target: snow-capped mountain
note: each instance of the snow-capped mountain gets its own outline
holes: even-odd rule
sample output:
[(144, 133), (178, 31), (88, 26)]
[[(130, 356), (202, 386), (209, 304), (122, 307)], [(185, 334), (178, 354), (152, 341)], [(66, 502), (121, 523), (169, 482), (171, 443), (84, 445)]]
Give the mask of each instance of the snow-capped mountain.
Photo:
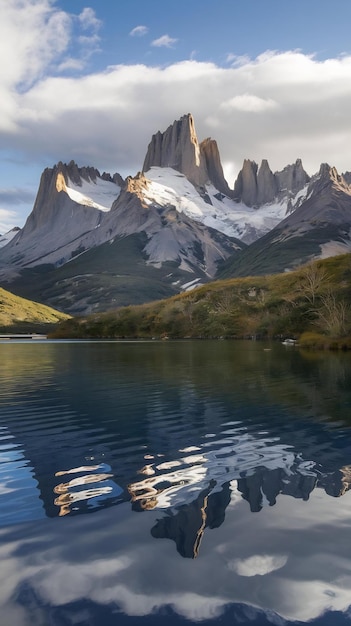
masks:
[(145, 174), (146, 178), (151, 182), (145, 194), (145, 203), (158, 203), (161, 207), (168, 203), (176, 207), (177, 211), (182, 212), (190, 218), (226, 235), (240, 240), (247, 244), (251, 243), (272, 229), (284, 219), (289, 211), (294, 210), (307, 195), (308, 183), (293, 196), (287, 196), (276, 197), (275, 201), (263, 204), (260, 208), (249, 206), (240, 200), (235, 201), (230, 197), (218, 192), (212, 183), (205, 185), (206, 191), (206, 196), (200, 195), (186, 177), (172, 168), (152, 166)]
[(326, 164), (322, 164), (318, 173), (309, 181), (303, 202), (268, 233), (256, 241), (243, 252), (238, 260), (230, 259), (221, 269), (221, 277), (240, 276), (288, 271), (309, 260), (328, 257), (351, 252), (351, 186), (347, 181), (351, 176), (347, 173), (340, 176), (336, 169)]
[[(299, 160), (274, 174), (265, 159), (259, 167), (254, 161), (245, 160), (232, 190), (225, 179), (216, 142), (210, 138), (198, 143), (193, 117), (189, 114), (176, 121), (163, 132), (156, 133), (151, 139), (141, 172), (125, 180), (118, 174), (101, 173), (93, 167), (80, 168), (73, 161), (67, 165), (61, 162), (43, 172), (35, 204), (24, 227), (0, 249), (0, 276), (3, 284), (23, 296), (35, 298), (74, 313), (106, 309), (113, 306), (164, 297), (214, 278), (222, 265), (229, 276), (245, 263), (248, 271), (252, 266), (252, 251), (261, 250), (265, 259), (273, 257), (269, 253), (279, 241), (280, 251), (287, 241), (295, 240), (282, 269), (286, 269), (312, 256), (326, 256), (335, 249), (336, 234), (332, 232), (334, 244), (328, 247), (326, 228), (319, 246), (317, 236), (310, 247), (305, 244), (301, 255), (299, 245), (304, 232), (316, 233), (316, 224), (335, 224), (341, 220), (347, 249), (350, 240), (351, 220), (348, 215), (351, 198), (346, 174), (344, 178), (327, 166), (310, 179)], [(279, 271), (281, 266), (271, 261), (258, 264), (257, 271)]]

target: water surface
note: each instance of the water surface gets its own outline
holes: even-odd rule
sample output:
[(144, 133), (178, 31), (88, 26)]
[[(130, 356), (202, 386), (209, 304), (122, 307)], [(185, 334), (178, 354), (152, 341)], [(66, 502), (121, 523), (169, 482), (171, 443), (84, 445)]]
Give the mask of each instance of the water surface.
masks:
[(7, 626), (158, 624), (290, 624), (310, 621), (314, 624), (351, 624), (351, 408), (351, 360), (348, 354), (302, 353), (296, 348), (258, 342), (27, 342), (0, 342), (0, 625)]

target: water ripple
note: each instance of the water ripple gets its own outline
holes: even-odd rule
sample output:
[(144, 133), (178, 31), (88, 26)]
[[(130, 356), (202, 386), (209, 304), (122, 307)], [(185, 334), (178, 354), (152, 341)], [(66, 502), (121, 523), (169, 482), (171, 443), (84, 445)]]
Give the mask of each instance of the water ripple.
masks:
[[(208, 353), (201, 343), (167, 346), (100, 344), (47, 344), (39, 346), (6, 346), (0, 371), (0, 479), (6, 516), (12, 510), (11, 519), (35, 518), (44, 514), (51, 516), (83, 513), (128, 500), (140, 508), (173, 508), (192, 503), (202, 493), (217, 493), (230, 482), (233, 499), (235, 490), (256, 510), (267, 501), (272, 504), (280, 493), (306, 498), (317, 485), (335, 496), (348, 490), (350, 450), (346, 409), (350, 404), (349, 369), (340, 370), (345, 398), (341, 401), (339, 381), (325, 385), (325, 377), (318, 378), (313, 363), (299, 362), (299, 368), (294, 365), (297, 354), (283, 354), (278, 364), (259, 351), (236, 353), (229, 344), (219, 346), (212, 344)], [(208, 356), (218, 351), (217, 359)]]

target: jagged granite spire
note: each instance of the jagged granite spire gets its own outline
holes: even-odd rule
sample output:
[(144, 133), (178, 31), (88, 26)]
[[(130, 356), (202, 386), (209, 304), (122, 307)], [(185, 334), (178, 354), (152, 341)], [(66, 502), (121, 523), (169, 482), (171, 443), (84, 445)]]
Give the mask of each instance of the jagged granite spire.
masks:
[(205, 164), (209, 181), (223, 194), (231, 197), (233, 193), (230, 189), (224, 177), (218, 146), (216, 141), (210, 138), (207, 138), (200, 143), (200, 152)]
[(182, 173), (201, 192), (206, 184), (211, 183), (223, 194), (231, 197), (232, 193), (224, 177), (217, 142), (208, 137), (199, 144), (192, 115), (188, 113), (175, 122), (162, 133), (160, 131), (153, 135), (144, 161), (143, 172), (147, 172), (152, 166), (163, 167), (170, 167)]
[(278, 189), (276, 180), (274, 175), (270, 168), (266, 159), (263, 159), (257, 174), (257, 194), (256, 203), (260, 206), (268, 203), (272, 203), (276, 197)]
[(310, 178), (304, 169), (302, 163), (301, 159), (297, 159), (295, 163), (286, 166), (283, 170), (275, 172), (274, 176), (275, 176), (277, 183), (278, 190), (281, 191), (287, 190), (293, 194), (295, 194), (305, 186), (309, 182)]
[(234, 199), (241, 201), (248, 206), (255, 206), (257, 202), (257, 173), (258, 167), (256, 163), (248, 159), (245, 159), (241, 170), (235, 182), (234, 189)]
[(182, 173), (197, 187), (202, 187), (208, 180), (208, 175), (205, 160), (202, 156), (199, 143), (197, 138), (193, 116), (190, 113), (185, 115), (168, 127), (166, 131), (162, 133), (160, 131), (153, 135), (146, 154), (142, 171), (147, 172), (152, 166), (165, 167), (170, 167)]
[(282, 171), (273, 174), (266, 159), (262, 160), (260, 167), (253, 161), (245, 159), (234, 186), (234, 199), (242, 202), (248, 206), (257, 208), (265, 204), (269, 204), (275, 201), (279, 201), (284, 197), (288, 197), (293, 196), (305, 186), (310, 181), (309, 177), (303, 168), (300, 158), (294, 164), (286, 166)]

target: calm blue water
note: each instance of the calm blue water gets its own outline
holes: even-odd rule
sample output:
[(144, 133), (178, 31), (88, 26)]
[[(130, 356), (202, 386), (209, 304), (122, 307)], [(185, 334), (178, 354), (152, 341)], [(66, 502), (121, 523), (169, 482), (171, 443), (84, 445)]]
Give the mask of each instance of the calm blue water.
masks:
[(300, 353), (299, 349), (256, 342), (27, 342), (0, 342), (0, 626), (81, 626), (218, 624), (259, 626), (310, 623), (318, 626), (351, 624), (351, 354)]

